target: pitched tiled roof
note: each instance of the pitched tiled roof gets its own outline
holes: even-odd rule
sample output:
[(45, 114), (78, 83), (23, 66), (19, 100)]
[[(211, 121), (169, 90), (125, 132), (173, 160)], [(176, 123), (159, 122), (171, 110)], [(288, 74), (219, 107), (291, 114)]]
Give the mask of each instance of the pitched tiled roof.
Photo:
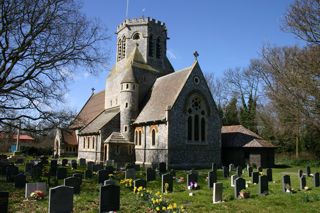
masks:
[(241, 125), (234, 125), (230, 126), (223, 126), (221, 131), (222, 135), (222, 147), (236, 147), (255, 148), (277, 148), (271, 143), (263, 139), (258, 135), (250, 130), (246, 128)]
[(192, 66), (180, 71), (166, 75), (157, 79), (152, 89), (150, 98), (147, 103), (142, 110), (134, 123), (142, 123), (152, 121), (160, 121), (166, 119), (166, 111), (169, 105), (172, 107), (186, 82), (189, 76), (195, 65), (194, 63)]
[(70, 128), (75, 129), (80, 128), (86, 125), (87, 124), (94, 118), (104, 110), (105, 91), (101, 91), (101, 92), (91, 95), (89, 99), (87, 101), (74, 120), (69, 127)]
[(75, 131), (70, 129), (61, 129), (62, 141), (67, 144), (70, 145), (76, 145), (78, 144), (76, 136)]
[[(19, 140), (33, 141), (36, 140), (32, 137), (28, 135), (24, 134), (20, 134), (19, 136)], [(17, 140), (15, 139), (17, 139), (17, 135), (13, 135), (13, 139)]]
[(80, 135), (81, 134), (98, 133), (100, 129), (104, 126), (110, 121), (117, 115), (120, 113), (120, 109), (119, 107), (115, 107), (117, 108), (108, 109), (102, 112), (88, 124), (80, 131)]

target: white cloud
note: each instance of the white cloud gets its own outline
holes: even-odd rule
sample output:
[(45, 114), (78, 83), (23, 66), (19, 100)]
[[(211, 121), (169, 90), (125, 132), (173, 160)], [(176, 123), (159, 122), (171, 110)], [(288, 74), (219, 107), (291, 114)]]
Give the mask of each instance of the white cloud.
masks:
[(167, 55), (169, 59), (174, 60), (177, 58), (176, 55), (172, 49), (168, 49), (167, 51)]

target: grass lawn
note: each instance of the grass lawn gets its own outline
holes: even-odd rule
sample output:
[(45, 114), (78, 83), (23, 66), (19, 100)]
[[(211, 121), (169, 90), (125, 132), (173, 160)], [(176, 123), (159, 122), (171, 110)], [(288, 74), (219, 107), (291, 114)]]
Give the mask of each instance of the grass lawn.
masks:
[[(306, 170), (304, 166), (292, 166), (288, 168), (277, 168), (273, 169), (273, 178), (274, 182), (269, 182), (269, 195), (265, 196), (258, 195), (258, 186), (250, 184), (248, 188), (250, 191), (250, 198), (242, 200), (234, 199), (234, 188), (230, 186), (230, 178), (224, 179), (222, 176), (222, 171), (218, 169), (218, 182), (223, 182), (223, 194), (224, 202), (219, 204), (212, 204), (212, 189), (207, 188), (206, 178), (208, 170), (199, 170), (199, 178), (200, 190), (193, 190), (194, 196), (189, 196), (189, 190), (187, 190), (186, 183), (180, 183), (174, 182), (173, 193), (164, 194), (163, 198), (171, 202), (177, 203), (178, 207), (184, 205), (186, 212), (282, 212), (320, 212), (320, 188), (314, 188), (312, 177), (307, 177), (307, 186), (312, 189), (308, 191), (299, 191), (298, 169)], [(24, 199), (24, 189), (14, 189), (14, 183), (5, 183), (5, 177), (0, 176), (0, 191), (10, 191), (9, 204), (9, 212), (14, 212), (29, 213), (36, 212), (43, 213), (47, 212), (48, 202), (48, 195), (44, 200), (36, 201)], [(84, 179), (81, 188), (81, 194), (74, 196), (74, 212), (97, 212), (99, 205), (99, 186), (97, 182), (96, 176), (90, 180)], [(129, 189), (121, 185), (121, 212), (148, 212), (148, 204), (135, 194)], [(294, 194), (282, 193), (281, 178), (284, 174), (289, 174), (291, 178), (292, 187), (298, 192)], [(156, 181), (148, 182), (147, 189), (155, 192), (160, 191), (161, 181), (159, 176)], [(182, 176), (186, 179), (186, 171), (177, 171), (177, 178)], [(119, 173), (114, 176), (119, 180), (124, 178), (123, 173)], [(139, 171), (137, 176), (145, 178), (145, 171)], [(311, 172), (320, 171), (320, 167), (311, 167)], [(245, 170), (243, 178), (247, 180), (251, 180)], [(75, 171), (84, 171), (83, 167)], [(75, 173), (70, 168), (69, 174)], [(63, 181), (59, 181), (58, 185), (63, 183)], [(20, 170), (25, 167), (20, 165)], [(30, 176), (27, 182), (31, 182)]]

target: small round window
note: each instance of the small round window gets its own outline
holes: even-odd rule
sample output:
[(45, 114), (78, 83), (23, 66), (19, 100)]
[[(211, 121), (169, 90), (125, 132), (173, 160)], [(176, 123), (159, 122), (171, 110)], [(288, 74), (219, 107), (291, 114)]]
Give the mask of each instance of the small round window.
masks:
[(139, 33), (137, 33), (133, 35), (133, 40), (139, 40), (140, 38), (140, 37)]
[(193, 79), (194, 82), (197, 86), (200, 82), (200, 80), (198, 76), (195, 76)]

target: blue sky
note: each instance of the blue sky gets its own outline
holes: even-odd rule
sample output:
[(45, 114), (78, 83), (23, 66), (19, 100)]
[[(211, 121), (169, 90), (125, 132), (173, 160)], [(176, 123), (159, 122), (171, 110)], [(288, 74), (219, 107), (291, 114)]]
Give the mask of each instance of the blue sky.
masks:
[[(169, 39), (167, 45), (168, 52), (167, 54), (175, 70), (178, 70), (191, 65), (194, 60), (193, 53), (196, 49), (200, 55), (198, 59), (203, 72), (213, 72), (217, 77), (221, 77), (224, 71), (229, 68), (240, 67), (246, 67), (251, 59), (259, 57), (259, 52), (262, 46), (266, 44), (281, 46), (288, 45), (301, 44), (302, 43), (291, 34), (281, 31), (280, 27), (287, 9), (294, 0), (196, 0), (129, 0), (128, 18), (140, 17), (142, 16), (155, 18), (166, 23)], [(106, 68), (100, 71), (98, 75), (92, 76), (85, 72), (79, 72), (69, 86), (69, 90), (66, 94), (67, 105), (73, 109), (79, 111), (90, 95), (92, 86), (98, 91), (104, 90), (105, 80), (109, 70), (115, 62), (116, 26), (122, 22), (126, 17), (126, 10), (127, 0), (83, 0), (83, 11), (89, 18), (97, 18), (102, 24), (108, 28), (108, 32), (111, 37), (107, 47), (110, 51), (110, 60)]]

